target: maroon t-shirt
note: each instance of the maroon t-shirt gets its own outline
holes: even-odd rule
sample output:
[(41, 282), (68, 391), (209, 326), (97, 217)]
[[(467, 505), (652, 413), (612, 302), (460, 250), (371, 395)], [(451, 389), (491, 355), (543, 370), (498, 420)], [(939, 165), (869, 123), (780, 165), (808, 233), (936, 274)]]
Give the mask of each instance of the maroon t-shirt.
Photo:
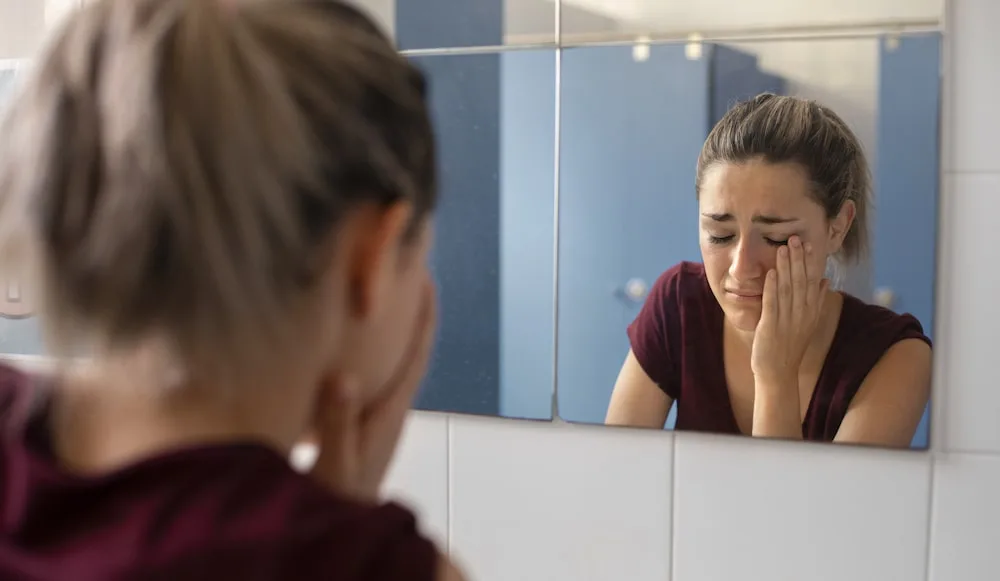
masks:
[(338, 497), (292, 469), (284, 457), (266, 447), (248, 443), (204, 446), (166, 452), (99, 477), (81, 477), (65, 472), (54, 459), (46, 425), (47, 409), (30, 377), (0, 365), (0, 579), (32, 581), (203, 580), (387, 581), (392, 580), (431, 581), (435, 576), (438, 555), (432, 543), (419, 535), (413, 515), (397, 505), (367, 506)]
[[(678, 405), (675, 429), (740, 434), (729, 396), (723, 357), (723, 334), (724, 314), (711, 290), (702, 263), (682, 262), (664, 273), (655, 283), (639, 315), (628, 328), (632, 352), (645, 372)], [(843, 307), (837, 329), (810, 401), (802, 427), (804, 440), (833, 441), (852, 400), (866, 377), (887, 350), (902, 339), (919, 339), (931, 344), (917, 319), (910, 315), (900, 315), (880, 306), (871, 305), (844, 293)]]

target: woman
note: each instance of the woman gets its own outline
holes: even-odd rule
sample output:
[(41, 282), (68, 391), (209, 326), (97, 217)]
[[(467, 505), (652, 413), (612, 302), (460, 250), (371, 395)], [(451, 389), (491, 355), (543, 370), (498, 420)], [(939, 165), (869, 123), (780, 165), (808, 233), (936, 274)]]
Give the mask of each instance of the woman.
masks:
[[(435, 326), (434, 293), (426, 265), (436, 193), (434, 144), (422, 78), (362, 14), (334, 0), (231, 2), (206, 0), (96, 0), (72, 18), (41, 58), (0, 133), (0, 213), (5, 255), (27, 256), (43, 324), (62, 359), (87, 350), (87, 365), (61, 365), (58, 375), (31, 378), (9, 368), (0, 368), (0, 579), (456, 580), (461, 575), (417, 530), (412, 513), (379, 500), (378, 489), (425, 368)], [(288, 466), (289, 451), (308, 433), (321, 448), (312, 472), (299, 475)]]
[(930, 395), (931, 347), (918, 321), (830, 289), (825, 274), (828, 261), (853, 262), (866, 255), (870, 181), (868, 167), (859, 140), (835, 113), (813, 101), (763, 94), (730, 110), (708, 136), (698, 161), (696, 180), (703, 264), (683, 262), (664, 273), (657, 281), (641, 311), (628, 330), (631, 348), (615, 385), (606, 423), (661, 428), (674, 401), (678, 404), (676, 428), (769, 437), (908, 447)]

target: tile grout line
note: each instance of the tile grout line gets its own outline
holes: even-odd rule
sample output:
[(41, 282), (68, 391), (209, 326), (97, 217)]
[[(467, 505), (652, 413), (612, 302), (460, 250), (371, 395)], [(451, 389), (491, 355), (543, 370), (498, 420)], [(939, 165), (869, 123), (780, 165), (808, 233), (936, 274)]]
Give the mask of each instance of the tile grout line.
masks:
[(929, 478), (928, 499), (927, 527), (925, 539), (925, 553), (924, 557), (925, 573), (925, 580), (932, 581), (931, 574), (931, 569), (933, 561), (932, 556), (933, 536), (935, 513), (935, 494), (936, 466), (937, 454), (933, 452), (930, 456), (929, 468), (930, 470)]
[(676, 435), (672, 430), (670, 435), (672, 439), (671, 448), (670, 503), (669, 513), (671, 537), (670, 536), (669, 577), (667, 581), (675, 581), (676, 577), (677, 529), (676, 506), (677, 508), (677, 439)]
[(445, 507), (446, 524), (445, 552), (452, 558), (452, 545), (453, 527), (452, 518), (453, 512), (452, 487), (452, 418), (451, 414), (445, 414), (445, 469), (446, 473), (445, 486), (446, 502)]

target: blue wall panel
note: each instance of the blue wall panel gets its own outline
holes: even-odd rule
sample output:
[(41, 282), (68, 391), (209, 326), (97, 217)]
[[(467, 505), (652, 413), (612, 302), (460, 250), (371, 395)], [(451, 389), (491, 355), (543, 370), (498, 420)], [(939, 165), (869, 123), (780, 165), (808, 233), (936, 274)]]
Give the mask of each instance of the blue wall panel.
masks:
[(500, 237), (499, 232), (500, 56), (496, 54), (415, 57), (414, 61), (426, 72), (430, 80), (431, 108), (438, 137), (441, 201), (436, 218), (436, 237), (431, 260), (439, 291), (440, 321), (437, 344), (430, 371), (416, 403), (417, 408), (479, 414), (497, 414), (499, 410), (499, 273)]
[[(895, 294), (894, 311), (912, 313), (920, 320), (927, 335), (933, 337), (938, 204), (939, 183), (940, 39), (938, 34), (904, 37), (894, 46), (886, 41), (880, 43), (878, 146), (873, 229), (873, 281), (875, 286), (891, 289)], [(924, 447), (928, 444), (929, 416), (926, 412), (913, 442), (914, 447)]]

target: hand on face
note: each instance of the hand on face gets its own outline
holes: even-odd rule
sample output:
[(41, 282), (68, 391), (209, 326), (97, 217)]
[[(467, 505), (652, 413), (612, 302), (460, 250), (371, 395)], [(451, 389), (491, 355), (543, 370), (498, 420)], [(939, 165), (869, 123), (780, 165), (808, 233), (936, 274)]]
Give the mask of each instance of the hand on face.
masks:
[(796, 236), (789, 239), (788, 244), (778, 249), (776, 268), (767, 272), (763, 292), (761, 317), (756, 329), (752, 346), (751, 367), (755, 377), (769, 381), (797, 381), (799, 367), (813, 335), (819, 324), (829, 283), (823, 276), (823, 272), (816, 272), (809, 267), (812, 250), (811, 245), (803, 245), (800, 239)]
[(337, 492), (362, 501), (377, 502), (380, 486), (393, 455), (407, 414), (428, 367), (437, 324), (436, 295), (433, 283), (429, 279), (424, 286), (420, 315), (414, 328), (409, 347), (387, 385), (379, 391), (380, 397), (367, 405), (365, 395), (372, 392), (369, 386), (359, 385), (354, 378), (341, 378), (338, 384), (325, 388), (316, 409), (316, 425), (319, 456), (310, 474)]

